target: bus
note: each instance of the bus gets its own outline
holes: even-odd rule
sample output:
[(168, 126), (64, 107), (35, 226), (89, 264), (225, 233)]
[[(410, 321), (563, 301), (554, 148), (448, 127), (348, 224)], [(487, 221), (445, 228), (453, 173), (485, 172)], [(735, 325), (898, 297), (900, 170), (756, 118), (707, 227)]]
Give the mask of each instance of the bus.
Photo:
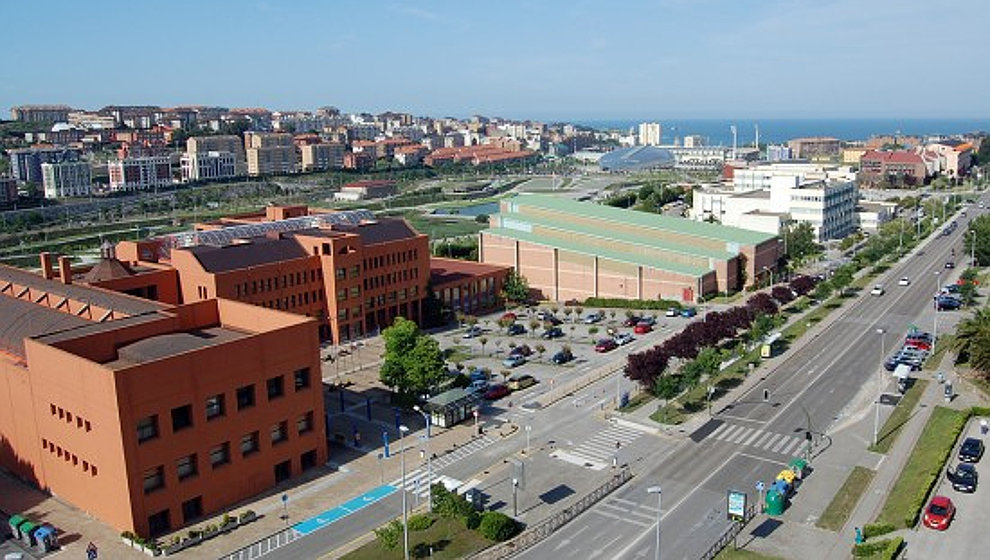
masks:
[(782, 335), (780, 332), (776, 332), (769, 335), (765, 338), (760, 351), (761, 358), (772, 358), (779, 352), (782, 342)]

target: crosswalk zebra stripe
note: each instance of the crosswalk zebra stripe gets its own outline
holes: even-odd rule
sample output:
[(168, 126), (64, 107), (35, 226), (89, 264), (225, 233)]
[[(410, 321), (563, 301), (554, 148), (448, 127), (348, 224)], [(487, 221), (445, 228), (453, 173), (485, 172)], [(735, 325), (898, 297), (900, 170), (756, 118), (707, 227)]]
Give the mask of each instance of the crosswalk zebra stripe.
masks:
[(758, 438), (762, 433), (766, 433), (759, 430), (755, 430), (750, 437), (746, 439), (743, 443), (744, 446), (750, 446), (754, 440)]
[(747, 427), (743, 427), (745, 428), (733, 438), (732, 442), (736, 444), (740, 444), (750, 433), (752, 429)]

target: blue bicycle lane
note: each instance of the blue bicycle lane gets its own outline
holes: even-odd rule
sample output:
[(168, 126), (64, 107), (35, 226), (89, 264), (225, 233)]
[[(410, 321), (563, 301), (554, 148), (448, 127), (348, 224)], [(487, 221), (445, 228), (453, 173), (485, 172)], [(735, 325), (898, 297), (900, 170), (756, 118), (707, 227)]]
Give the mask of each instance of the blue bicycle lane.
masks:
[(354, 513), (379, 501), (398, 491), (396, 487), (389, 485), (383, 485), (369, 491), (340, 505), (293, 525), (292, 529), (302, 536), (308, 535), (316, 531), (324, 528)]

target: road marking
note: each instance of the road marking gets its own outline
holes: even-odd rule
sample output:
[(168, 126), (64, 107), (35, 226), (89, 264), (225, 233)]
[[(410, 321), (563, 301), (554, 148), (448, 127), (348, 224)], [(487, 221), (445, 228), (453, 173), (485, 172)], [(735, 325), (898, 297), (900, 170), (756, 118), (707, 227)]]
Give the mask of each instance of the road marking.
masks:
[(731, 426), (716, 438), (723, 441), (728, 441), (738, 430), (743, 427), (739, 425), (731, 425)]
[(764, 462), (769, 463), (780, 465), (784, 467), (788, 466), (788, 464), (782, 461), (776, 460), (770, 458), (754, 455), (744, 452), (740, 452), (739, 455), (745, 457), (756, 460)]
[(786, 444), (790, 441), (788, 439), (785, 435), (773, 448), (772, 451), (776, 453), (776, 452), (780, 452), (780, 451), (784, 446)]
[(709, 435), (718, 438), (721, 434), (721, 433), (731, 426), (730, 424), (724, 423), (720, 425)]
[(744, 441), (743, 445), (746, 446), (750, 446), (753, 441), (763, 433), (765, 433), (761, 430), (755, 430), (753, 434), (746, 440)]
[(749, 428), (747, 427), (733, 439), (733, 443), (740, 444), (743, 440), (747, 438), (753, 430), (753, 428)]
[(778, 439), (782, 437), (782, 436), (783, 435), (774, 433), (773, 436), (762, 448), (769, 451)]
[(627, 522), (644, 528), (651, 526), (655, 526), (655, 523), (651, 524), (647, 522), (643, 522), (614, 514), (596, 508), (591, 510), (591, 511), (603, 516), (622, 522)]
[(772, 435), (772, 432), (763, 432), (763, 435), (752, 445), (756, 447), (761, 447), (765, 441), (766, 440)]
[(792, 453), (793, 448), (801, 446), (800, 445), (801, 440), (796, 438), (792, 438), (792, 440), (781, 452), (786, 455)]

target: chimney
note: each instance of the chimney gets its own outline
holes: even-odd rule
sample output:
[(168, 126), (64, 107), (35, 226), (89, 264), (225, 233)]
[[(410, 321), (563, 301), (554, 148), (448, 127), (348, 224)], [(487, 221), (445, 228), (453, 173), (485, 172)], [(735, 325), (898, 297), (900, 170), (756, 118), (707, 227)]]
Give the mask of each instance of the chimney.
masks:
[(40, 261), (42, 272), (43, 277), (47, 280), (51, 280), (54, 278), (54, 274), (52, 256), (51, 252), (40, 252)]
[(70, 258), (66, 256), (60, 256), (58, 260), (60, 276), (62, 283), (67, 285), (72, 283), (72, 272)]

